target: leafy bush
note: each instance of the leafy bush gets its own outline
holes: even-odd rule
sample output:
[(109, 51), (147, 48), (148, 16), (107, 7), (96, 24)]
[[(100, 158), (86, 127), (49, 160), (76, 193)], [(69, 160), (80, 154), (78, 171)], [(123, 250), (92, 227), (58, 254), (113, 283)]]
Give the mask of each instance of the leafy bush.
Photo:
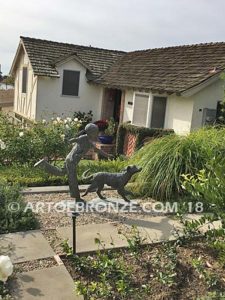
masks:
[(25, 163), (32, 164), (43, 157), (47, 157), (50, 159), (55, 159), (59, 157), (65, 157), (71, 146), (68, 142), (69, 138), (76, 136), (79, 130), (82, 125), (82, 121), (69, 118), (62, 119), (58, 117), (48, 122), (44, 120), (27, 125), (14, 125), (4, 116), (0, 114), (0, 163), (8, 165), (14, 163), (24, 164)]
[(18, 186), (10, 186), (4, 183), (0, 183), (0, 234), (5, 233), (19, 231), (36, 229), (38, 224), (33, 214), (30, 210), (26, 210), (26, 204), (23, 200)]
[(119, 126), (117, 133), (116, 150), (117, 154), (123, 154), (123, 151), (125, 136), (127, 132), (136, 136), (136, 143), (135, 148), (136, 150), (143, 146), (144, 141), (146, 137), (151, 137), (155, 138), (160, 137), (174, 133), (174, 131), (173, 130), (148, 128), (132, 125), (128, 123), (124, 123)]
[(189, 174), (183, 175), (183, 188), (192, 195), (193, 198), (203, 203), (205, 209), (209, 210), (213, 207), (214, 210), (223, 211), (225, 210), (225, 157), (223, 153), (216, 158), (214, 158), (206, 164), (205, 168), (201, 170), (195, 175), (191, 175)]
[(225, 128), (215, 129), (217, 128), (206, 128), (191, 133), (187, 136), (183, 136), (171, 135), (157, 139), (146, 145), (133, 156), (132, 161), (143, 168), (142, 172), (136, 177), (136, 192), (145, 195), (153, 196), (159, 199), (168, 199), (178, 194), (182, 191), (181, 174), (189, 174), (193, 175), (200, 171), (213, 157), (217, 157), (225, 150)]
[(9, 290), (7, 286), (8, 285), (0, 281), (0, 299), (5, 300), (10, 300), (14, 299), (9, 295)]
[(88, 123), (92, 122), (93, 114), (91, 110), (87, 113), (79, 111), (78, 112), (74, 112), (73, 118), (75, 119), (73, 120), (80, 120), (82, 123), (81, 127), (80, 128), (80, 129), (84, 129), (84, 128)]

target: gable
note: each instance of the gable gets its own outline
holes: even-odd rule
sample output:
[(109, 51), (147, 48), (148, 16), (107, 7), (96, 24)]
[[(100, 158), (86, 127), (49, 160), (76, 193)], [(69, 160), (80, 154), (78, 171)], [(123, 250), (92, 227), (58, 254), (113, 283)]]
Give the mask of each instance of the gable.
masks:
[(58, 77), (59, 75), (56, 67), (57, 61), (63, 60), (67, 56), (72, 56), (76, 53), (77, 58), (85, 64), (91, 72), (92, 78), (98, 77), (104, 73), (116, 60), (126, 53), (122, 51), (110, 50), (98, 48), (77, 45), (55, 42), (44, 40), (25, 37), (21, 37), (21, 43), (26, 50), (32, 66), (35, 75), (51, 77)]

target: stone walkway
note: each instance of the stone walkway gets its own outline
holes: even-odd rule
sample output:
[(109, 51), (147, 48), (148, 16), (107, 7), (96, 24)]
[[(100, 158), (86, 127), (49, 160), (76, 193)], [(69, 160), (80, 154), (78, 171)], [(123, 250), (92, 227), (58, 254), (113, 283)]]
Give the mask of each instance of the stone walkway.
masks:
[[(45, 186), (41, 187), (31, 187), (27, 188), (22, 191), (22, 194), (40, 194), (45, 193), (43, 194), (54, 193), (68, 193), (69, 191), (69, 186)], [(79, 185), (79, 188), (80, 192), (84, 192), (87, 188), (90, 185)], [(111, 188), (109, 187), (105, 187), (104, 190), (111, 190)]]
[[(16, 278), (12, 281), (12, 293), (15, 299), (31, 300), (34, 299), (52, 299), (56, 300), (71, 299), (80, 300), (84, 298), (75, 294), (73, 280), (63, 264), (49, 267), (18, 274), (16, 274)], [(0, 244), (1, 254), (6, 254), (10, 256), (14, 264), (28, 262), (32, 263), (35, 260), (47, 258), (55, 258), (55, 253), (40, 230), (33, 230), (35, 231), (22, 232), (0, 235)], [(108, 223), (88, 224), (77, 227), (77, 253), (96, 251), (99, 247), (93, 239), (98, 238), (104, 242), (104, 248), (109, 249), (127, 246), (127, 241), (125, 237), (118, 233), (119, 226), (119, 222)], [(176, 219), (163, 215), (147, 215), (149, 216), (127, 218), (122, 222), (129, 231), (134, 224), (137, 228), (142, 238), (145, 239), (145, 243), (156, 243), (168, 240), (174, 239), (173, 233), (174, 229), (182, 229), (181, 225)], [(69, 227), (60, 227), (56, 229), (58, 234), (62, 240), (67, 240), (72, 247), (72, 226)], [(43, 192), (59, 192), (59, 188), (53, 187), (47, 187), (45, 188), (35, 188), (36, 193)], [(188, 215), (187, 218), (199, 218), (199, 216), (192, 215)], [(60, 187), (60, 190), (64, 192), (69, 187)], [(29, 193), (34, 193), (34, 189), (23, 191)], [(219, 222), (216, 227), (220, 226)]]
[(41, 232), (37, 230), (33, 231), (21, 232), (16, 233), (6, 234), (0, 235), (0, 245), (2, 248), (2, 254), (6, 254), (9, 255), (13, 263), (19, 263), (44, 258), (52, 257), (56, 254), (54, 252)]
[(71, 277), (68, 272), (64, 266), (58, 266), (45, 269), (32, 271), (24, 273), (17, 275), (17, 279), (12, 281), (11, 286), (11, 292), (14, 299), (18, 300), (22, 299), (23, 300), (43, 299), (44, 300), (82, 300), (83, 296), (79, 296), (74, 293), (74, 283)]

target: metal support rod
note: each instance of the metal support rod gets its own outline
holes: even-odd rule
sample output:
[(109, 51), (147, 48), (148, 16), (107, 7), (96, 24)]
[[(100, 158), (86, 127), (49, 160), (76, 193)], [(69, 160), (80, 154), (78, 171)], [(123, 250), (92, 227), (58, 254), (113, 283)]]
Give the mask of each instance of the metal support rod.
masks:
[(76, 247), (76, 220), (77, 216), (78, 216), (80, 215), (76, 212), (74, 212), (72, 213), (73, 225), (73, 255), (76, 255), (77, 250)]
[(76, 216), (73, 216), (73, 255), (76, 255)]

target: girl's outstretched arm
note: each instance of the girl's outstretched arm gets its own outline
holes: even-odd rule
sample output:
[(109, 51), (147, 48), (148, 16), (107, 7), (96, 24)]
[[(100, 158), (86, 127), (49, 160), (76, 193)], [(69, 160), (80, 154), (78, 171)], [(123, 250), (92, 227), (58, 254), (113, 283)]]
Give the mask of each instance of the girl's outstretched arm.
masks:
[(94, 150), (95, 151), (106, 158), (114, 159), (113, 158), (115, 157), (111, 154), (109, 154), (100, 149), (97, 148), (95, 144), (96, 143), (92, 143)]

